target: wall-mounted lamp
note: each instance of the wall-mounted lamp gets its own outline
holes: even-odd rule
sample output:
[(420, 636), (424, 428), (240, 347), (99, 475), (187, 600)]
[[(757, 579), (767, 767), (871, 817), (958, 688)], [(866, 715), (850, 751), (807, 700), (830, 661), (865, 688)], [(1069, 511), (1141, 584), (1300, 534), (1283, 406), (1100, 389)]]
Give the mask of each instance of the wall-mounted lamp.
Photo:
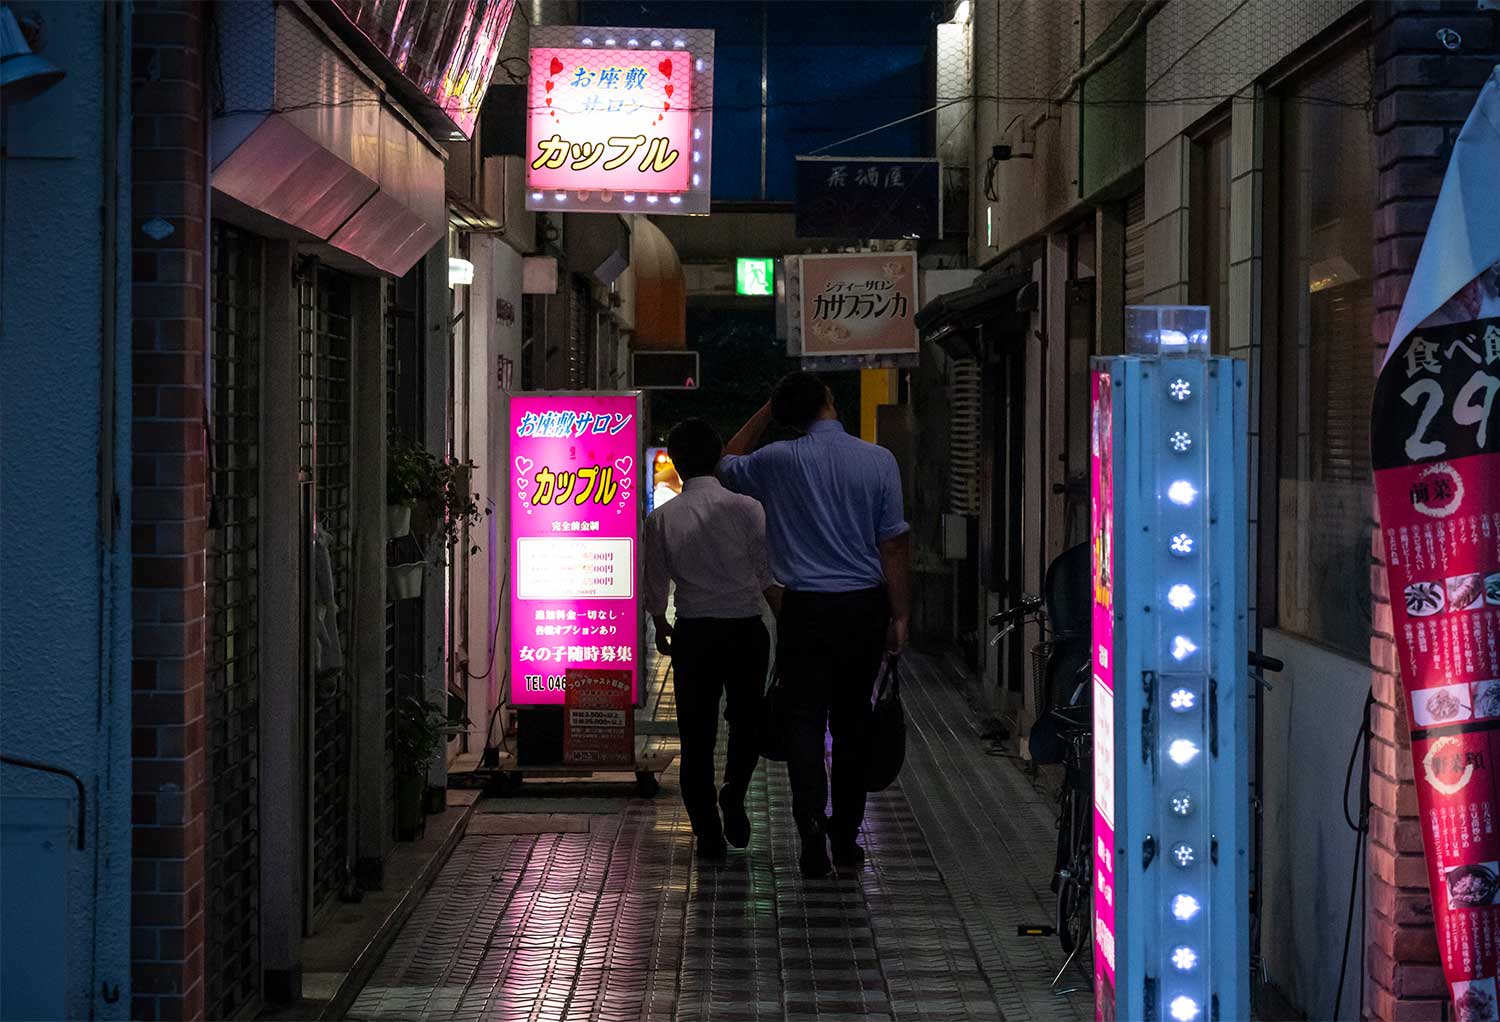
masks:
[(29, 42), (14, 14), (8, 6), (0, 7), (0, 101), (7, 105), (33, 98), (62, 79), (66, 73), (49, 61), (33, 53)]

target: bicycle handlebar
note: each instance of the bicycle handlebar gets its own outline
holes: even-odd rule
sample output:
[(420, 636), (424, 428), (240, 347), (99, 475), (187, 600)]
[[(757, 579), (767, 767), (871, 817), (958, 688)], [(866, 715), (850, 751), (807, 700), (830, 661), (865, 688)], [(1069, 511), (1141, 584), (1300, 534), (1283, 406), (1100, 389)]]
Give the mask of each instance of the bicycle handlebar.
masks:
[(1043, 606), (1043, 600), (1039, 597), (1024, 593), (1017, 604), (1011, 607), (1000, 611), (989, 618), (989, 624), (993, 627), (1001, 626), (1028, 614), (1040, 611)]
[(1284, 669), (1284, 662), (1280, 659), (1262, 654), (1253, 650), (1248, 652), (1248, 663), (1252, 668), (1263, 671), (1280, 672)]

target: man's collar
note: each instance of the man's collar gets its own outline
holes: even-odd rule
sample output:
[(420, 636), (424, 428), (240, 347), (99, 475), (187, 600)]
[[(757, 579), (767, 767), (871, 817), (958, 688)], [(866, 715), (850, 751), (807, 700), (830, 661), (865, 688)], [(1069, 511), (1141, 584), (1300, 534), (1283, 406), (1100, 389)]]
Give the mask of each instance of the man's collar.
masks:
[(698, 476), (686, 479), (683, 484), (683, 491), (686, 492), (690, 490), (707, 488), (711, 487), (716, 488), (722, 488), (722, 485), (716, 477), (712, 474)]
[(837, 419), (817, 419), (808, 425), (806, 432), (810, 434), (816, 433), (835, 432), (833, 431), (844, 432), (843, 424)]

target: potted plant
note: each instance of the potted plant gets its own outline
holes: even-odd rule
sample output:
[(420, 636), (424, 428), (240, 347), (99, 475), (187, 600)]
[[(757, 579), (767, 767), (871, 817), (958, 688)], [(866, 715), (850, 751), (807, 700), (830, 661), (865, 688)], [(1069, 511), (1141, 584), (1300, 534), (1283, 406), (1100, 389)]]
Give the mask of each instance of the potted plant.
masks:
[(425, 831), (424, 796), (426, 792), (428, 771), (434, 755), (446, 741), (448, 724), (447, 716), (442, 706), (417, 696), (407, 696), (397, 711), (394, 741), (397, 834), (401, 840), (411, 840)]
[(438, 460), (422, 446), (400, 438), (389, 445), (387, 471), (387, 537), (392, 540), (409, 534), (413, 509), (418, 503), (431, 504), (439, 497), (442, 485)]
[[(490, 511), (479, 507), (480, 495), (470, 489), (472, 475), (475, 465), (472, 461), (462, 462), (455, 458), (438, 460), (436, 494), (429, 507), (432, 517), (432, 534), (440, 539), (445, 551), (458, 543), (467, 527), (478, 524)], [(477, 552), (479, 547), (472, 544), (469, 553)]]

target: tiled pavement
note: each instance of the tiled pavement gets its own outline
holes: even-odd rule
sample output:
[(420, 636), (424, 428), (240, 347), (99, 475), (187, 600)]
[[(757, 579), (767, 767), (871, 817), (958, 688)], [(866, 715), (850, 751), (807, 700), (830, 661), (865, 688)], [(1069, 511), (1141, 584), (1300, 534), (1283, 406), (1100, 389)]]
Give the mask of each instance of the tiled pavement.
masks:
[[(905, 696), (910, 727), (907, 763), (899, 787), (871, 797), (863, 838), (870, 857), (864, 869), (813, 882), (800, 878), (784, 768), (777, 763), (759, 769), (747, 803), (755, 830), (751, 848), (720, 866), (698, 864), (671, 771), (656, 799), (609, 802), (569, 797), (576, 789), (546, 784), (527, 785), (525, 802), (490, 799), (360, 996), (349, 1017), (368, 1020), (708, 1020), (809, 1019), (974, 1020), (1080, 1019), (1091, 1015), (1086, 974), (1070, 969), (1055, 995), (1050, 985), (1063, 960), (1054, 940), (1016, 937), (1017, 924), (1050, 921), (1052, 904), (1048, 886), (1053, 829), (1050, 801), (1008, 760), (986, 756), (952, 672), (938, 662), (911, 655)], [(657, 664), (649, 710), (659, 723), (673, 719), (671, 690)], [(522, 809), (553, 815), (523, 820), (508, 815)]]

